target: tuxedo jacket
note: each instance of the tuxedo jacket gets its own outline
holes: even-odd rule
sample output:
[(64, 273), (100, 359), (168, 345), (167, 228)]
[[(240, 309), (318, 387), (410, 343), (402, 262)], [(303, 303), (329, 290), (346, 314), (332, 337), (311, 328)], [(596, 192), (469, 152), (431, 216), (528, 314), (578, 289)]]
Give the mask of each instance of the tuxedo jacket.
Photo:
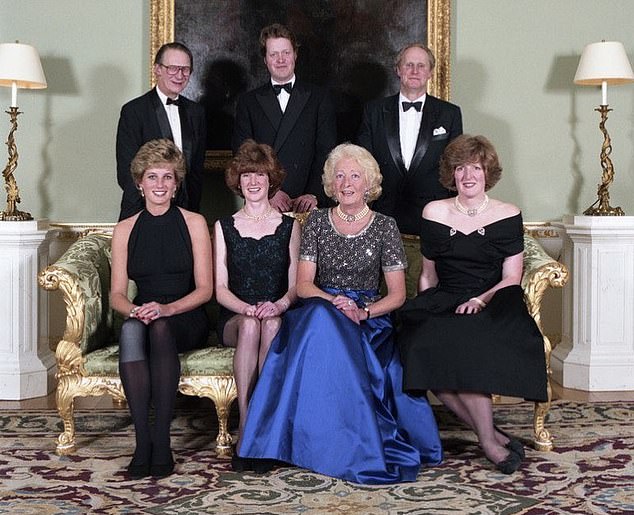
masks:
[(324, 162), (329, 152), (336, 145), (336, 122), (334, 104), (327, 89), (296, 79), (285, 112), (282, 113), (277, 97), (270, 82), (244, 94), (238, 99), (232, 144), (234, 153), (247, 138), (272, 146), (287, 175), (281, 187), (292, 199), (308, 192), (316, 195), (321, 205), (325, 199), (321, 182)]
[(399, 131), (399, 94), (371, 102), (366, 105), (358, 137), (358, 143), (369, 151), (378, 162), (383, 177), (381, 197), (373, 203), (373, 209), (395, 218), (401, 233), (416, 235), (420, 235), (422, 209), (430, 201), (449, 197), (453, 194), (439, 183), (439, 160), (447, 144), (462, 133), (462, 119), (460, 107), (427, 94), (423, 109), (421, 123), (414, 153), (409, 169), (405, 168), (401, 151)]
[[(116, 139), (117, 181), (123, 191), (119, 220), (124, 219), (143, 209), (144, 203), (131, 176), (130, 165), (139, 148), (145, 143), (153, 139), (166, 138), (174, 141), (167, 115), (155, 88), (145, 94), (132, 100), (124, 105), (121, 110)], [(206, 145), (206, 121), (204, 107), (180, 95), (178, 108), (181, 125), (183, 151), (186, 162), (186, 177), (177, 192), (175, 204), (198, 213), (200, 205)]]

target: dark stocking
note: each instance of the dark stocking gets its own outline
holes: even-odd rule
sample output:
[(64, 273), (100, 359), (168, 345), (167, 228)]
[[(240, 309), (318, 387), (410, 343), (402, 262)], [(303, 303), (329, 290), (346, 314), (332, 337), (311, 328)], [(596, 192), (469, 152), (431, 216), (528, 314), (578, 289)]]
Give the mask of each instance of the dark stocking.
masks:
[(166, 319), (158, 319), (150, 324), (149, 329), (150, 351), (150, 368), (152, 396), (155, 412), (155, 421), (153, 438), (152, 465), (162, 465), (172, 463), (170, 440), (170, 428), (180, 375), (180, 363), (175, 339), (171, 332)]
[(145, 345), (146, 339), (146, 326), (136, 319), (127, 319), (123, 325), (120, 340), (119, 367), (120, 376), (135, 428), (136, 448), (134, 455), (133, 462), (139, 465), (145, 464), (149, 466), (151, 451), (151, 440), (149, 422), (149, 415), (151, 392), (149, 364), (147, 360)]

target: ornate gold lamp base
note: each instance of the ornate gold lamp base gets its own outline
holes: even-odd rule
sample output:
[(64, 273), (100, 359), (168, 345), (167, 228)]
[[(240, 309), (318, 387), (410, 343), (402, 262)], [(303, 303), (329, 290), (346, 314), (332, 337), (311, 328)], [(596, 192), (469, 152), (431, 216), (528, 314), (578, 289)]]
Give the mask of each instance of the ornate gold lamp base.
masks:
[(14, 134), (17, 129), (17, 116), (22, 113), (18, 111), (18, 107), (10, 107), (8, 111), (4, 111), (9, 115), (12, 126), (7, 141), (9, 160), (2, 174), (5, 182), (5, 189), (7, 192), (7, 206), (5, 210), (0, 213), (0, 221), (24, 221), (33, 219), (30, 213), (19, 211), (17, 207), (21, 200), (19, 194), (19, 189), (13, 173), (17, 167), (18, 153), (14, 138)]
[(611, 141), (605, 126), (608, 114), (610, 110), (607, 105), (601, 105), (594, 110), (601, 114), (601, 119), (599, 127), (604, 136), (604, 140), (600, 157), (602, 169), (602, 182), (598, 186), (598, 200), (583, 212), (584, 215), (593, 216), (625, 216), (624, 211), (619, 207), (612, 207), (609, 203), (609, 185), (614, 181), (614, 169), (609, 156), (612, 150)]

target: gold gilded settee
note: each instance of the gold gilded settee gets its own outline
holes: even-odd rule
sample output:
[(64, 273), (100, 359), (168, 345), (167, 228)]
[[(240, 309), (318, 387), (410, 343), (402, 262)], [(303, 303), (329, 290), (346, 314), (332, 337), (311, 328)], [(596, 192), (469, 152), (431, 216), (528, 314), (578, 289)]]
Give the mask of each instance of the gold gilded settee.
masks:
[[(58, 383), (56, 393), (57, 408), (64, 426), (57, 442), (57, 453), (61, 455), (72, 453), (76, 445), (74, 414), (74, 398), (110, 394), (115, 401), (126, 401), (118, 373), (118, 333), (123, 319), (111, 309), (109, 303), (111, 248), (111, 235), (94, 233), (79, 239), (52, 265), (44, 269), (39, 275), (39, 283), (45, 290), (61, 290), (66, 307), (66, 325), (64, 333), (56, 348), (57, 374)], [(228, 419), (231, 404), (237, 395), (233, 372), (233, 349), (213, 346), (180, 354), (181, 372), (179, 391), (187, 395), (210, 398), (215, 406), (219, 423), (219, 430), (216, 440), (216, 451), (218, 455), (231, 455), (231, 440), (228, 425)]]
[[(76, 446), (74, 415), (74, 398), (109, 394), (117, 401), (126, 401), (118, 373), (118, 333), (122, 319), (110, 308), (109, 301), (111, 249), (111, 238), (109, 234), (92, 233), (78, 240), (54, 263), (39, 273), (39, 283), (45, 290), (61, 290), (66, 307), (66, 325), (64, 335), (56, 347), (57, 375), (58, 383), (56, 393), (57, 407), (63, 422), (63, 430), (57, 440), (57, 454), (71, 454)], [(181, 377), (178, 390), (184, 394), (210, 398), (215, 406), (219, 423), (216, 447), (218, 455), (231, 455), (231, 440), (228, 425), (230, 407), (237, 394), (232, 371), (233, 349), (214, 346), (181, 354)], [(552, 259), (532, 236), (525, 234), (524, 270), (522, 284), (528, 309), (543, 333), (540, 312), (542, 298), (549, 287), (561, 288), (567, 281), (568, 273), (564, 265)], [(550, 407), (551, 388), (548, 384), (548, 402), (535, 403), (533, 435), (534, 447), (539, 450), (550, 450), (552, 446), (551, 436), (545, 425), (545, 418)], [(404, 240), (410, 264), (407, 276), (408, 296), (415, 294), (420, 262), (417, 242)], [(544, 335), (544, 346), (549, 377), (551, 345), (549, 339)]]

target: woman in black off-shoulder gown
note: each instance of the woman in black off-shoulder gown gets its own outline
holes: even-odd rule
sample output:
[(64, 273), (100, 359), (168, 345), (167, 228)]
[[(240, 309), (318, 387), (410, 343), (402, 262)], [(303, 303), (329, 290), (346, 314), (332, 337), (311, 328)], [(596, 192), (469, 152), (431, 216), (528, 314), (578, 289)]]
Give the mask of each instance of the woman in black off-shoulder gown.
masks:
[(429, 389), (462, 420), (474, 430), (487, 457), (503, 473), (512, 473), (519, 467), (524, 455), (522, 444), (499, 430), (493, 423), (491, 393), (542, 401), (547, 400), (547, 378), (542, 336), (525, 305), (521, 286), (523, 242), (522, 216), (515, 206), (489, 198), (485, 192), (497, 182), (502, 171), (493, 147), (484, 137), (463, 135), (450, 142), (441, 161), (441, 182), (450, 189), (459, 191), (457, 197), (429, 203), (423, 211), (421, 246), (423, 261), (418, 296), (404, 304), (399, 313), (398, 341), (404, 366), (404, 388), (406, 392), (422, 394)]

